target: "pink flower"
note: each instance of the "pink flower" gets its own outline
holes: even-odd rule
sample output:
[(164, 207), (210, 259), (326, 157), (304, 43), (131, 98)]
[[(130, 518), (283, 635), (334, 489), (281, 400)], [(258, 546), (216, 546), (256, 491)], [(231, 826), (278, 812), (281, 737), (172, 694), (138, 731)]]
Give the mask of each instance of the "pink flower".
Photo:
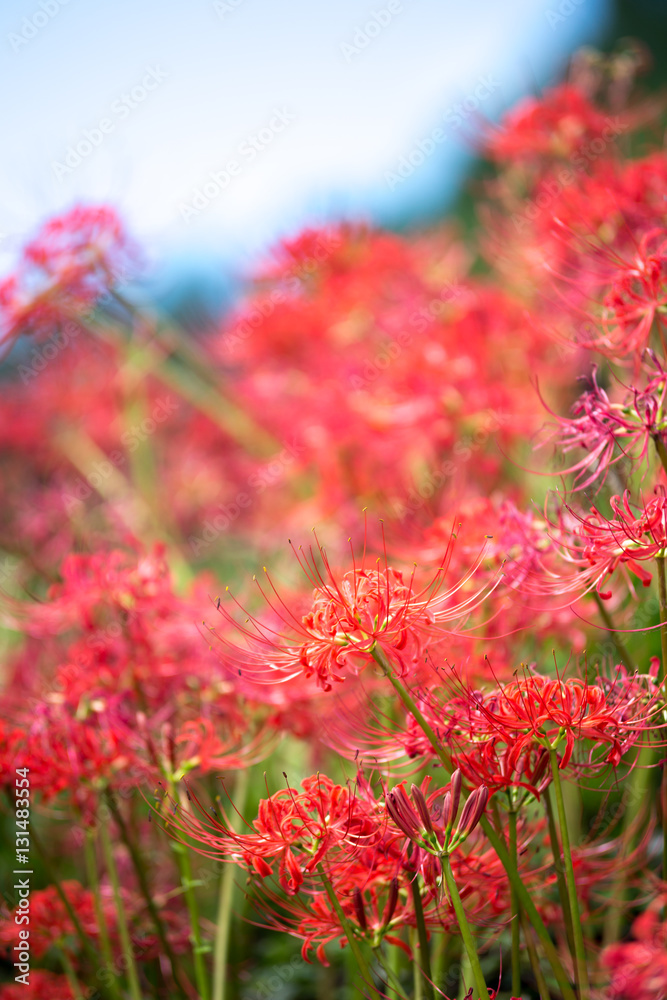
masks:
[(667, 995), (667, 922), (659, 919), (659, 909), (664, 900), (657, 899), (652, 907), (637, 918), (632, 925), (633, 941), (614, 943), (606, 948), (601, 955), (601, 965), (609, 979), (609, 995), (612, 1000), (656, 1000)]
[(0, 283), (0, 344), (10, 344), (22, 333), (29, 333), (39, 338), (48, 337), (68, 321), (74, 322), (98, 303), (128, 271), (136, 260), (136, 255), (116, 213), (106, 206), (90, 207), (79, 206), (45, 224), (34, 240), (25, 246), (16, 272)]

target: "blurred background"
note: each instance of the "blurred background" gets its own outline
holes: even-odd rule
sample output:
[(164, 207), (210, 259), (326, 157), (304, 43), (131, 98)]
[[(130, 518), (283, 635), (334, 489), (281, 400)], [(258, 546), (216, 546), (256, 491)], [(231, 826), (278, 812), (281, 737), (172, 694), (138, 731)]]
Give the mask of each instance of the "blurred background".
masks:
[(216, 313), (267, 246), (309, 224), (350, 216), (394, 227), (424, 224), (451, 210), (474, 166), (476, 133), (522, 95), (537, 92), (562, 75), (570, 55), (584, 44), (606, 49), (628, 34), (648, 43), (655, 57), (651, 83), (663, 81), (667, 4), (660, 0), (444, 0), (340, 0), (332, 5), (299, 0), (196, 0), (186, 3), (145, 0), (8, 0), (0, 7), (1, 80), (6, 151), (1, 169), (4, 195), (0, 221), (0, 274), (9, 269), (16, 249), (44, 219), (78, 202), (111, 202), (152, 257), (155, 294), (175, 309), (184, 302)]

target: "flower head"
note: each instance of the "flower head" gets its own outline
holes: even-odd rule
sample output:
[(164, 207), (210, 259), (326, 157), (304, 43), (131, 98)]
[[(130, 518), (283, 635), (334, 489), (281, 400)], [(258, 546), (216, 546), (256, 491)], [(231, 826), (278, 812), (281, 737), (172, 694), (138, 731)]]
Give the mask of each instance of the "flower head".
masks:
[(248, 832), (237, 833), (220, 808), (213, 816), (206, 811), (196, 796), (191, 794), (198, 812), (177, 812), (176, 819), (169, 820), (170, 826), (185, 833), (198, 844), (200, 853), (229, 861), (242, 861), (251, 871), (264, 878), (273, 874), (276, 865), (281, 886), (289, 894), (297, 893), (308, 875), (312, 875), (323, 858), (338, 855), (340, 864), (347, 863), (361, 849), (372, 845), (378, 839), (381, 827), (381, 805), (355, 793), (347, 786), (337, 785), (325, 775), (318, 774), (302, 780), (301, 791), (286, 788), (260, 801), (257, 816)]
[(558, 475), (575, 474), (574, 490), (583, 490), (598, 478), (605, 481), (609, 468), (623, 459), (630, 459), (635, 466), (647, 462), (651, 440), (659, 441), (664, 445), (667, 432), (664, 409), (667, 392), (667, 374), (656, 356), (651, 351), (647, 356), (648, 383), (644, 389), (630, 388), (622, 402), (612, 402), (597, 380), (597, 368), (593, 368), (589, 386), (574, 404), (570, 418), (557, 417), (557, 425), (550, 436), (563, 456), (577, 449), (584, 451), (585, 455), (573, 464), (554, 473)]
[(621, 496), (613, 496), (609, 502), (615, 517), (605, 517), (597, 507), (592, 507), (589, 516), (578, 515), (571, 507), (565, 508), (570, 517), (575, 519), (574, 531), (564, 524), (557, 539), (560, 556), (574, 571), (569, 579), (557, 574), (547, 585), (550, 589), (564, 593), (568, 591), (588, 592), (594, 588), (602, 599), (609, 599), (612, 591), (604, 589), (610, 577), (620, 568), (631, 571), (646, 588), (650, 585), (653, 574), (643, 565), (664, 554), (667, 544), (667, 496), (661, 487), (653, 497), (639, 506), (632, 504), (628, 490)]
[[(313, 588), (310, 609), (300, 618), (282, 601), (268, 575), (268, 593), (260, 588), (273, 616), (269, 622), (248, 616), (245, 625), (239, 625), (220, 601), (218, 606), (230, 624), (245, 635), (248, 644), (242, 650), (223, 635), (223, 656), (234, 670), (250, 670), (269, 679), (278, 680), (304, 673), (306, 677), (315, 676), (323, 691), (331, 690), (333, 683), (343, 681), (348, 673), (357, 673), (372, 661), (377, 649), (387, 654), (403, 674), (418, 661), (427, 642), (434, 642), (453, 631), (482, 601), (493, 589), (494, 584), (467, 588), (460, 600), (455, 600), (456, 593), (466, 587), (480, 563), (480, 555), (463, 579), (451, 587), (444, 587), (453, 544), (452, 538), (445, 555), (432, 578), (423, 585), (418, 585), (416, 568), (408, 575), (378, 558), (373, 568), (368, 568), (365, 551), (362, 563), (338, 577), (329, 562), (325, 550), (319, 545), (320, 567), (312, 550), (298, 559)], [(286, 631), (278, 631), (280, 621), (289, 627)]]
[(47, 222), (35, 238), (25, 248), (16, 272), (0, 284), (0, 344), (10, 343), (20, 334), (26, 332), (41, 338), (56, 332), (65, 321), (74, 321), (91, 308), (126, 274), (136, 256), (116, 212), (105, 206), (89, 207), (79, 206)]

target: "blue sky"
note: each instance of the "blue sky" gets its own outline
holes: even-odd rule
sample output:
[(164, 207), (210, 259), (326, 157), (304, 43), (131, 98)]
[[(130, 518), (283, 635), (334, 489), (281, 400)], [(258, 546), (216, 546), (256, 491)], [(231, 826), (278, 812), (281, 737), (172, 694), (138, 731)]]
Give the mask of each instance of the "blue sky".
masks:
[[(267, 244), (304, 223), (349, 213), (383, 219), (423, 213), (457, 184), (475, 114), (492, 120), (521, 94), (535, 91), (560, 72), (570, 51), (599, 37), (609, 15), (610, 0), (396, 0), (320, 2), (301, 0), (5, 0), (0, 8), (0, 70), (6, 143), (1, 171), (4, 196), (0, 218), (0, 268), (42, 219), (80, 200), (113, 202), (158, 261), (207, 255), (233, 260), (240, 270)], [(395, 180), (398, 164), (410, 154), (417, 165), (406, 179)], [(456, 105), (471, 109), (479, 104), (466, 123), (457, 124)], [(439, 127), (445, 138), (428, 144)]]

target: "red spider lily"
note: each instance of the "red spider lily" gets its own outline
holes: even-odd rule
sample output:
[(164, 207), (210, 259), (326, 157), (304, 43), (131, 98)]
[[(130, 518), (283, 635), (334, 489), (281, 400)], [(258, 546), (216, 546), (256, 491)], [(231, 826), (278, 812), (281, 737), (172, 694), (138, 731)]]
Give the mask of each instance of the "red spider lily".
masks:
[[(491, 792), (512, 788), (524, 788), (538, 798), (549, 782), (546, 753), (552, 743), (566, 739), (566, 751), (561, 760), (562, 768), (569, 763), (575, 741), (594, 741), (587, 757), (577, 761), (577, 769), (583, 770), (599, 766), (594, 752), (599, 745), (610, 746), (604, 761), (616, 766), (630, 747), (653, 726), (659, 710), (656, 662), (652, 662), (649, 675), (630, 674), (621, 666), (617, 667), (613, 678), (600, 677), (596, 685), (574, 678), (548, 677), (526, 670), (522, 677), (487, 691), (475, 690), (451, 672), (445, 684), (422, 695), (418, 708), (465, 777), (476, 787), (483, 782)], [(412, 717), (408, 716), (404, 732), (394, 737), (413, 758), (431, 757), (435, 753)]]
[[(434, 856), (413, 845), (411, 853), (404, 850), (402, 857), (392, 852), (370, 847), (345, 865), (333, 864), (328, 870), (328, 876), (354, 935), (375, 947), (383, 940), (409, 951), (396, 932), (402, 927), (416, 925), (410, 887), (414, 880), (423, 877), (421, 892), (425, 921), (428, 930), (458, 934), (456, 916), (437, 882), (442, 870)], [(258, 887), (258, 904), (268, 926), (285, 930), (304, 940), (302, 953), (306, 958), (310, 948), (319, 942), (317, 958), (327, 965), (323, 944), (338, 938), (344, 947), (343, 930), (339, 916), (316, 879), (310, 879), (296, 897), (280, 898), (263, 884)], [(506, 876), (493, 852), (476, 844), (474, 851), (465, 855), (457, 848), (451, 858), (452, 867), (470, 916), (478, 922), (493, 925), (499, 918), (506, 919), (509, 913), (509, 896)], [(397, 835), (390, 831), (389, 835), (393, 840)]]
[[(375, 649), (381, 650), (404, 676), (418, 662), (427, 641), (433, 642), (450, 634), (463, 619), (476, 609), (501, 580), (499, 574), (493, 583), (471, 591), (467, 586), (480, 566), (482, 552), (461, 581), (448, 588), (444, 587), (453, 544), (451, 538), (447, 551), (431, 581), (419, 590), (414, 569), (406, 581), (402, 572), (377, 559), (374, 570), (367, 569), (365, 549), (361, 567), (354, 567), (339, 579), (331, 567), (324, 549), (318, 545), (322, 568), (318, 564), (312, 549), (298, 560), (314, 589), (311, 608), (300, 620), (280, 597), (268, 575), (269, 593), (259, 588), (272, 614), (288, 626), (289, 632), (280, 632), (264, 621), (248, 615), (245, 626), (238, 623), (221, 603), (217, 605), (229, 624), (244, 635), (247, 641), (245, 649), (234, 645), (222, 634), (224, 660), (235, 671), (242, 668), (259, 678), (278, 681), (304, 673), (307, 678), (314, 675), (324, 691), (332, 690), (332, 682), (343, 682), (348, 671), (357, 673), (372, 661)], [(464, 591), (463, 598), (456, 604), (453, 599), (460, 589)]]
[[(72, 987), (65, 976), (39, 969), (31, 969), (27, 982), (4, 984), (0, 987), (0, 997), (4, 1000), (55, 1000), (75, 1000), (75, 994)], [(85, 996), (84, 988), (81, 983), (77, 983), (78, 996)]]
[(650, 585), (653, 576), (642, 564), (661, 555), (667, 546), (667, 497), (662, 489), (658, 494), (638, 507), (632, 506), (628, 490), (621, 497), (615, 495), (609, 502), (616, 517), (608, 519), (594, 506), (590, 516), (584, 518), (567, 505), (566, 511), (579, 522), (574, 531), (568, 531), (563, 524), (556, 540), (560, 555), (575, 571), (569, 580), (557, 574), (554, 582), (544, 584), (550, 591), (564, 593), (575, 591), (583, 594), (595, 589), (601, 598), (606, 600), (612, 596), (611, 591), (601, 589), (619, 567), (634, 574), (646, 588)]
[[(405, 878), (396, 875), (393, 864), (377, 857), (371, 867), (356, 861), (341, 872), (331, 873), (329, 877), (350, 929), (359, 940), (366, 940), (371, 947), (376, 947), (383, 941), (402, 949), (412, 958), (412, 952), (398, 934), (402, 927), (415, 926), (414, 908)], [(325, 966), (329, 965), (324, 948), (328, 942), (339, 939), (342, 948), (347, 942), (341, 921), (326, 892), (315, 881), (308, 890), (288, 899), (281, 898), (263, 885), (258, 891), (257, 906), (266, 926), (282, 930), (302, 940), (302, 957), (310, 963), (309, 951), (315, 946), (317, 960)], [(438, 920), (432, 905), (426, 899), (425, 916), (429, 926), (437, 926)]]
[[(41, 959), (56, 942), (69, 949), (67, 942), (76, 941), (74, 925), (54, 886), (31, 893), (30, 948), (36, 959)], [(95, 938), (99, 937), (93, 893), (73, 880), (62, 881), (61, 887), (87, 935)], [(13, 919), (18, 910), (10, 912), (0, 924), (0, 944), (9, 949), (16, 943), (16, 925)], [(104, 912), (106, 920), (113, 926), (116, 922), (113, 899), (108, 897), (104, 902)]]
[(131, 728), (114, 707), (90, 705), (85, 717), (76, 717), (57, 704), (41, 704), (32, 712), (32, 723), (26, 723), (20, 751), (30, 760), (31, 787), (49, 801), (65, 791), (77, 811), (81, 813), (85, 821), (94, 818), (100, 791), (110, 783), (118, 787), (134, 787), (139, 780), (147, 777), (149, 772), (145, 761), (134, 750)]
[(303, 791), (299, 793), (288, 787), (259, 802), (258, 815), (249, 828), (250, 833), (236, 833), (224, 813), (212, 816), (204, 809), (196, 795), (191, 794), (198, 813), (180, 810), (170, 824), (196, 842), (198, 852), (212, 858), (230, 861), (241, 861), (263, 878), (273, 874), (273, 866), (277, 861), (280, 885), (290, 894), (298, 893), (306, 875), (312, 874), (323, 859), (337, 850), (342, 863), (364, 847), (372, 847), (382, 836), (382, 804), (357, 796), (346, 786), (335, 785), (328, 777), (318, 774), (304, 780), (301, 784)]
[[(30, 951), (37, 960), (43, 958), (54, 945), (66, 950), (73, 961), (77, 962), (80, 943), (73, 921), (54, 885), (32, 891), (30, 899)], [(123, 887), (122, 894), (134, 946), (146, 961), (160, 955), (160, 942), (146, 915), (143, 901), (129, 889)], [(86, 935), (99, 946), (100, 935), (93, 892), (74, 880), (64, 880), (60, 886)], [(184, 953), (189, 946), (187, 925), (184, 921), (184, 915), (178, 908), (166, 907), (158, 899), (158, 909), (163, 911), (162, 918), (168, 930), (170, 941), (175, 951)], [(122, 942), (118, 928), (118, 916), (114, 898), (109, 888), (103, 886), (98, 897), (114, 953), (122, 955)], [(17, 941), (16, 909), (0, 920), (0, 947), (13, 948)]]
[(651, 906), (632, 923), (632, 940), (613, 944), (604, 949), (600, 957), (600, 964), (609, 987), (610, 1000), (652, 1000), (667, 995), (667, 921), (660, 920), (660, 910), (665, 904), (667, 898), (663, 896), (656, 899)]
[(549, 164), (571, 157), (586, 139), (598, 137), (610, 120), (603, 110), (594, 106), (579, 88), (570, 84), (562, 84), (549, 90), (539, 98), (525, 98), (504, 119), (502, 128), (489, 137), (487, 149), (493, 159), (537, 165), (543, 169)]
[[(550, 782), (548, 752), (542, 747), (526, 746), (521, 754), (511, 753), (512, 744), (490, 726), (482, 708), (487, 698), (495, 703), (496, 694), (467, 689), (463, 696), (456, 692), (456, 683), (453, 678), (441, 686), (423, 692), (418, 701), (419, 710), (465, 779), (475, 788), (484, 784), (491, 794), (500, 790), (523, 789), (538, 799)], [(422, 766), (425, 760), (437, 760), (436, 751), (413, 716), (408, 714), (403, 726), (395, 726), (390, 734), (378, 732), (373, 749), (384, 762), (394, 760), (405, 754)]]
[(660, 346), (664, 347), (663, 341), (664, 315), (667, 310), (667, 236), (664, 227), (649, 231), (642, 236), (636, 254), (614, 275), (611, 286), (604, 299), (602, 317), (603, 335), (592, 342), (592, 346), (604, 353), (616, 356), (638, 352), (648, 346), (654, 324), (657, 323)]
[[(638, 363), (644, 351), (652, 346), (664, 352), (663, 315), (667, 307), (667, 231), (664, 226), (634, 229), (626, 223), (622, 230), (623, 239), (610, 244), (601, 239), (595, 228), (590, 228), (587, 235), (582, 236), (580, 222), (556, 219), (555, 231), (567, 247), (560, 267), (551, 267), (557, 293), (568, 311), (584, 321), (577, 327), (577, 342), (580, 346), (598, 351), (611, 358), (622, 358), (632, 353)], [(656, 334), (654, 345), (650, 342), (654, 330)]]
[(624, 755), (650, 727), (652, 718), (660, 708), (655, 702), (655, 685), (648, 684), (639, 698), (633, 686), (625, 688), (621, 679), (614, 693), (605, 691), (603, 686), (574, 678), (554, 678), (532, 673), (527, 673), (487, 696), (475, 693), (474, 697), (476, 713), (482, 717), (485, 732), (506, 742), (508, 747), (507, 764), (512, 769), (527, 750), (537, 748), (556, 749), (564, 739), (566, 745), (559, 762), (560, 769), (568, 766), (576, 745), (584, 741), (594, 743), (584, 767), (595, 766), (594, 750), (599, 746), (609, 747), (604, 762), (616, 767)]
[[(249, 731), (248, 720), (243, 720), (243, 725), (229, 731), (225, 738), (215, 731), (213, 718), (207, 717), (200, 717), (183, 723), (173, 736), (175, 775), (177, 779), (195, 768), (202, 773), (209, 773), (214, 770), (227, 769), (235, 770), (249, 766), (265, 758), (270, 751), (277, 737), (276, 731), (272, 729), (263, 729), (248, 740)], [(228, 718), (214, 721), (228, 723)]]
[(647, 462), (651, 440), (661, 440), (664, 445), (667, 434), (664, 413), (664, 406), (667, 393), (667, 374), (655, 355), (650, 354), (655, 372), (644, 391), (632, 388), (624, 402), (612, 403), (607, 394), (598, 384), (596, 367), (591, 374), (591, 387), (582, 394), (572, 408), (573, 418), (558, 418), (558, 427), (552, 435), (558, 451), (565, 455), (576, 449), (584, 450), (587, 454), (577, 462), (553, 473), (560, 476), (575, 473), (573, 490), (583, 490), (601, 476), (604, 483), (610, 467), (623, 459), (630, 459), (635, 466)]
[(11, 341), (25, 331), (42, 338), (56, 332), (65, 321), (79, 318), (113, 287), (118, 279), (126, 276), (135, 255), (117, 215), (110, 208), (102, 207), (78, 207), (48, 222), (33, 241), (24, 248), (22, 261), (16, 274), (11, 276), (0, 285), (0, 344)]
[(524, 789), (539, 799), (551, 780), (548, 753), (543, 747), (527, 746), (519, 756), (512, 753), (512, 747), (503, 742), (502, 738), (491, 738), (473, 742), (469, 751), (464, 743), (461, 749), (454, 750), (452, 756), (465, 778), (470, 782), (476, 785), (482, 782), (493, 792), (503, 789)]
[(440, 801), (440, 791), (426, 796), (424, 786), (428, 789), (428, 778), (421, 788), (413, 784), (411, 791), (412, 803), (402, 783), (386, 793), (386, 810), (395, 827), (411, 841), (427, 852), (439, 856), (452, 853), (459, 844), (463, 842), (476, 827), (484, 812), (488, 799), (488, 789), (483, 785), (473, 790), (468, 797), (457, 823), (461, 794), (461, 772), (457, 770), (453, 773), (449, 788)]

